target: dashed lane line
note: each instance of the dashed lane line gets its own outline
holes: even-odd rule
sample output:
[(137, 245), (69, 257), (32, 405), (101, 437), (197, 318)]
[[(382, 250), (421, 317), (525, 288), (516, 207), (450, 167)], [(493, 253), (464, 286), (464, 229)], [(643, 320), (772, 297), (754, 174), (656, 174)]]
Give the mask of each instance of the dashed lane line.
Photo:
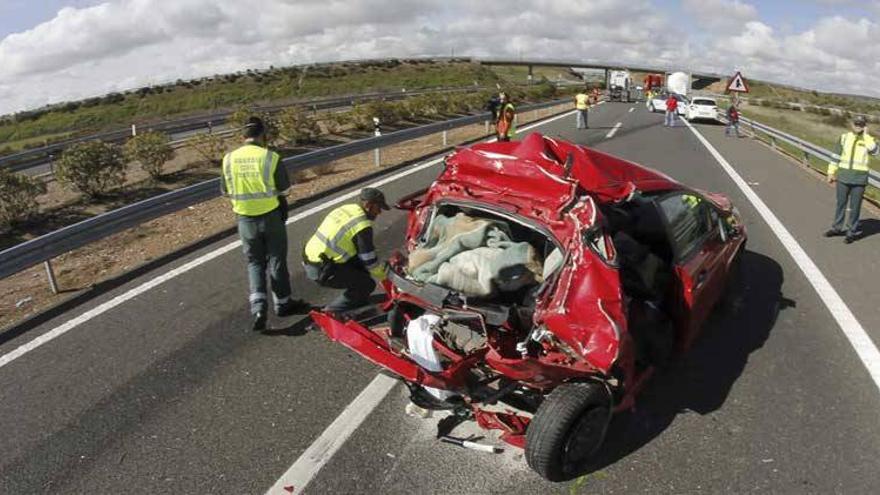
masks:
[(685, 123), (749, 200), (777, 237), (819, 295), (869, 373), (877, 388), (880, 389), (880, 352), (870, 337), (852, 312), (821, 271), (782, 223), (742, 177), (734, 169), (729, 163), (697, 129), (685, 120)]
[(622, 126), (622, 122), (617, 122), (613, 127), (606, 135), (606, 139), (609, 139), (613, 137), (620, 128)]

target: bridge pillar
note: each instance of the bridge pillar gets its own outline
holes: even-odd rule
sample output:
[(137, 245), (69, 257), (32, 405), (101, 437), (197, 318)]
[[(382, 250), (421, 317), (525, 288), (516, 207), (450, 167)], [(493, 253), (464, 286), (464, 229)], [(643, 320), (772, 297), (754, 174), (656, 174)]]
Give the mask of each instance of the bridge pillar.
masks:
[(610, 79), (610, 69), (605, 68), (604, 73), (604, 89), (608, 90), (609, 89)]

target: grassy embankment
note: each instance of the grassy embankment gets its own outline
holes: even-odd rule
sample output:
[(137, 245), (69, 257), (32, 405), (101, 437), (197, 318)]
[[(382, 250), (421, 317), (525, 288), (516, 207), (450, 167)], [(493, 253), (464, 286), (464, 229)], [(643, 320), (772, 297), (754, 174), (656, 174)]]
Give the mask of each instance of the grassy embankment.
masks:
[[(75, 135), (82, 135), (126, 126), (132, 123), (146, 122), (235, 108), (246, 104), (291, 102), (299, 100), (338, 95), (445, 87), (504, 85), (508, 81), (489, 68), (464, 62), (451, 63), (388, 61), (362, 64), (343, 63), (324, 66), (277, 68), (259, 72), (253, 71), (217, 76), (163, 86), (145, 87), (122, 94), (114, 94), (66, 104), (52, 111), (20, 114), (15, 118), (0, 118), (0, 154)], [(524, 74), (519, 84), (526, 82)]]

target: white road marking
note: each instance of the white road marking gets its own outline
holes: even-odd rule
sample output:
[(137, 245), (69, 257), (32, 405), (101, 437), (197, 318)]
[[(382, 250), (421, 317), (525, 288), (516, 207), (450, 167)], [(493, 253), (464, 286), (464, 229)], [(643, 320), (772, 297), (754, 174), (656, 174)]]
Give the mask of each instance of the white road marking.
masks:
[(783, 245), (814, 288), (865, 366), (878, 389), (880, 389), (880, 352), (858, 320), (824, 275), (782, 223), (769, 208), (715, 148), (686, 120), (686, 124), (750, 201)]
[(343, 411), (303, 453), (266, 493), (268, 495), (300, 494), (308, 484), (320, 470), (342, 446), (368, 416), (382, 401), (399, 381), (383, 374), (379, 374), (371, 382)]
[[(148, 281), (120, 295), (115, 297), (39, 336), (25, 344), (0, 357), (0, 368), (7, 365), (16, 359), (66, 333), (76, 327), (165, 282), (185, 273), (234, 249), (238, 248), (241, 244), (240, 240), (236, 240), (218, 248), (166, 273)], [(288, 219), (287, 224), (291, 224), (325, 209), (357, 196), (359, 189), (325, 201), (292, 216)], [(441, 162), (443, 158), (438, 158), (405, 170), (369, 184), (369, 187), (378, 187), (415, 173)], [(574, 110), (543, 121), (522, 127), (520, 131), (527, 130), (572, 115)]]
[(631, 107), (628, 111), (630, 113), (634, 111), (635, 109), (635, 107)]
[(606, 134), (605, 138), (611, 138), (615, 135), (618, 130), (622, 125), (622, 124), (623, 123), (619, 122), (614, 125), (614, 127)]

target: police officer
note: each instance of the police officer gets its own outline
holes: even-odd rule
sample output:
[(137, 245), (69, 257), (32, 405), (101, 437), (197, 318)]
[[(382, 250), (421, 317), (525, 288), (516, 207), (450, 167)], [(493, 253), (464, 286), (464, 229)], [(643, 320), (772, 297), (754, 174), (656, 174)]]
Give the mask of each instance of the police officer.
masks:
[[(862, 198), (868, 181), (869, 171), (869, 155), (877, 155), (880, 149), (876, 140), (868, 133), (866, 119), (862, 116), (856, 116), (852, 122), (852, 131), (841, 134), (834, 152), (840, 157), (838, 163), (828, 163), (827, 178), (830, 183), (836, 182), (836, 194), (837, 198), (834, 222), (831, 229), (825, 233), (825, 237), (844, 236), (847, 244), (851, 243), (862, 234), (858, 228)], [(849, 221), (844, 230), (847, 203), (849, 203), (850, 215)]]
[(341, 206), (329, 213), (304, 248), (303, 261), (306, 276), (321, 286), (344, 290), (335, 300), (325, 307), (324, 311), (339, 314), (367, 304), (370, 295), (376, 287), (376, 281), (381, 282), (385, 281), (385, 264), (379, 262), (373, 243), (373, 221), (384, 211), (389, 209), (382, 192), (373, 188), (364, 188), (360, 193), (358, 202)]
[(500, 95), (500, 103), (496, 123), (496, 130), (497, 140), (500, 142), (510, 141), (516, 134), (516, 118), (515, 107), (507, 94), (502, 92)]
[(276, 315), (284, 316), (307, 311), (310, 306), (301, 300), (291, 299), (291, 284), (286, 260), (287, 238), (285, 223), (287, 216), (287, 203), (284, 195), (290, 184), (286, 170), (280, 163), (280, 155), (266, 148), (265, 126), (261, 119), (252, 116), (247, 122), (243, 131), (245, 145), (225, 155), (223, 159), (223, 179), (221, 183), (222, 194), (231, 200), (233, 210), (237, 215), (238, 229), (247, 261), (250, 294), (249, 299), (253, 318), (252, 331), (265, 331), (267, 318), (267, 300), (266, 274), (268, 270)]

